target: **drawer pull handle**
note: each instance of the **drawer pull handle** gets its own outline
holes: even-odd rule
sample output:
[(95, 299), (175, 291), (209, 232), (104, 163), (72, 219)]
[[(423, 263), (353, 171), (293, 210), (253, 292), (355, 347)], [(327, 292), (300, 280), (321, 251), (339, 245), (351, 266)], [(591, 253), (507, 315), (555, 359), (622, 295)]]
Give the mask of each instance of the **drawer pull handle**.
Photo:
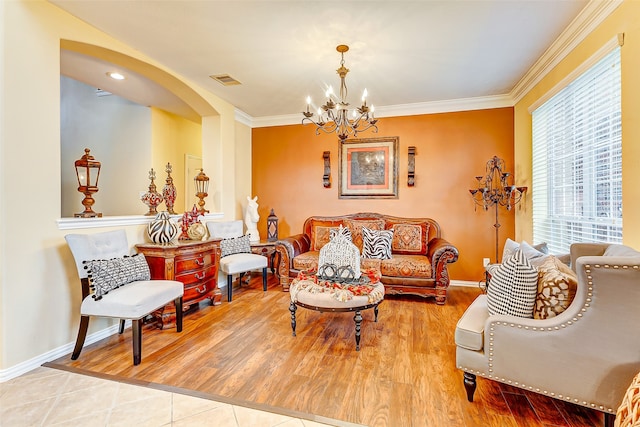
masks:
[(207, 284), (203, 285), (203, 289), (201, 291), (199, 287), (196, 287), (196, 291), (201, 294), (206, 293), (207, 289), (207, 285), (205, 285)]
[(205, 264), (204, 260), (202, 259), (196, 259), (195, 262), (198, 266), (204, 266)]
[(206, 277), (206, 273), (204, 272), (203, 271), (201, 276), (200, 277), (198, 273), (195, 273), (194, 276), (196, 279), (201, 280)]

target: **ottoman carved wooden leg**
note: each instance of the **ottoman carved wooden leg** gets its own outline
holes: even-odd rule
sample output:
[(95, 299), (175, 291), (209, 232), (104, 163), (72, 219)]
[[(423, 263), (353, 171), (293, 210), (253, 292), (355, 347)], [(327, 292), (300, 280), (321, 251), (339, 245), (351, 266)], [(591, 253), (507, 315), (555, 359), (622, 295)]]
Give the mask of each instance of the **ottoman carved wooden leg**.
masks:
[(296, 313), (297, 307), (295, 303), (291, 301), (289, 308), (291, 315), (291, 319), (292, 335), (296, 337)]
[(355, 326), (355, 335), (356, 347), (356, 351), (360, 350), (361, 327), (362, 317), (360, 310), (356, 311), (354, 316)]
[(354, 312), (356, 351), (360, 351), (361, 332), (363, 316), (361, 311), (372, 308), (374, 312), (376, 323), (378, 318), (378, 305), (383, 301), (385, 288), (380, 281), (367, 286), (358, 284), (356, 291), (346, 296), (349, 291), (349, 287), (343, 284), (326, 282), (317, 283), (313, 280), (296, 278), (290, 285), (290, 293), (291, 301), (289, 307), (291, 318), (292, 335), (296, 337), (296, 311), (298, 306), (308, 309), (323, 312)]

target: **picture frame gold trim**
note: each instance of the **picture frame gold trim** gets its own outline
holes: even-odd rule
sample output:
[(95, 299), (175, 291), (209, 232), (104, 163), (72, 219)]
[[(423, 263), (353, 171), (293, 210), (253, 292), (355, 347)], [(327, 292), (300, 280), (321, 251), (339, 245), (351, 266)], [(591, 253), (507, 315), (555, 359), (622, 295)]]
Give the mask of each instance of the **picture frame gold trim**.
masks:
[(398, 153), (399, 137), (380, 137), (380, 138), (352, 139), (340, 141), (339, 152), (339, 199), (398, 199)]

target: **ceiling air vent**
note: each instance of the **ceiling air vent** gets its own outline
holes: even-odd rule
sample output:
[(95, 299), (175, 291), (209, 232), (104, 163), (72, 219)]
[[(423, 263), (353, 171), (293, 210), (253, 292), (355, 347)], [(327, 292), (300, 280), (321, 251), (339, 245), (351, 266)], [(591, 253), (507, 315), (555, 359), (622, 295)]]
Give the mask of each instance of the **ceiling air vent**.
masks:
[(210, 77), (213, 79), (226, 86), (238, 85), (242, 84), (240, 82), (229, 75), (227, 74), (223, 74), (219, 75), (211, 75)]

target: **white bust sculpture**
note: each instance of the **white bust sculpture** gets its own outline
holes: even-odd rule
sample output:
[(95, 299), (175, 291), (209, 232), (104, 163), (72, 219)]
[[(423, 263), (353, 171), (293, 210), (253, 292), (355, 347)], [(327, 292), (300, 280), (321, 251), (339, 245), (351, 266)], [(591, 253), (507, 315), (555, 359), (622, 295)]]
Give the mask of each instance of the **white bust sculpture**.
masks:
[(246, 209), (244, 221), (247, 228), (247, 232), (250, 236), (250, 242), (260, 242), (260, 237), (257, 225), (260, 217), (258, 213), (258, 205), (257, 201), (258, 197), (256, 195), (253, 199), (247, 196), (248, 204)]

